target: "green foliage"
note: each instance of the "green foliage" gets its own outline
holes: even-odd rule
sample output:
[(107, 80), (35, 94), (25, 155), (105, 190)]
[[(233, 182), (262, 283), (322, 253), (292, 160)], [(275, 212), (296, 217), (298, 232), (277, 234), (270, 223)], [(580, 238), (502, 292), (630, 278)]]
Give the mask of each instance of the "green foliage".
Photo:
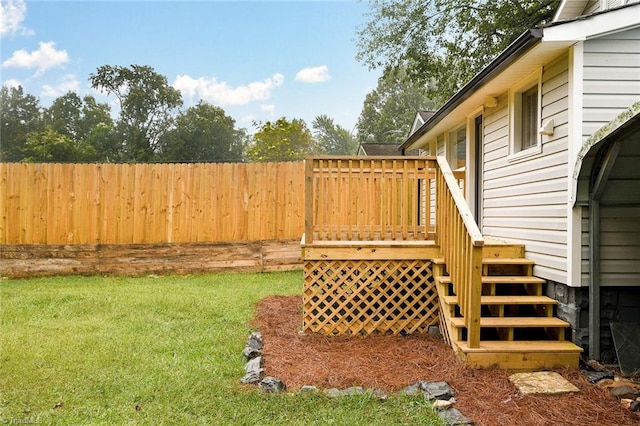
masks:
[(423, 397), (393, 396), (386, 401), (375, 400), (369, 394), (333, 399), (318, 395), (269, 395), (238, 382), (244, 373), (242, 352), (258, 300), (272, 294), (300, 294), (302, 274), (296, 271), (283, 273), (246, 273), (132, 278), (122, 277), (60, 277), (0, 281), (2, 344), (0, 348), (0, 419), (7, 422), (27, 420), (44, 424), (143, 424), (166, 425), (200, 424), (221, 425), (298, 425), (331, 424), (342, 425), (441, 424), (429, 403)]
[(290, 121), (283, 117), (274, 122), (267, 122), (261, 125), (253, 137), (253, 143), (247, 148), (246, 152), (247, 158), (251, 161), (261, 162), (272, 161), (295, 161), (304, 159), (306, 156), (319, 153), (319, 149), (316, 141), (303, 120), (298, 119), (294, 119)]
[(560, 0), (431, 0), (425, 1), (403, 0), (373, 0), (366, 25), (358, 30), (358, 51), (357, 58), (371, 68), (391, 70), (406, 66), (409, 80), (419, 83), (433, 83), (431, 98), (441, 105), (500, 52), (525, 31), (551, 19)]
[(183, 104), (180, 92), (168, 84), (166, 77), (157, 73), (150, 66), (132, 65), (128, 67), (104, 65), (98, 68), (96, 73), (90, 75), (90, 81), (93, 88), (116, 96), (120, 106), (120, 116), (117, 125), (117, 130), (123, 141), (124, 148), (123, 159), (127, 161), (149, 161), (154, 159), (158, 150), (159, 139), (170, 127), (172, 123), (172, 113)]
[(88, 161), (95, 157), (95, 152), (92, 146), (83, 143), (77, 144), (72, 140), (70, 136), (56, 132), (53, 128), (49, 127), (43, 131), (31, 133), (28, 138), (23, 151), (24, 156), (23, 161), (36, 162), (81, 162)]
[(314, 134), (320, 149), (324, 154), (335, 155), (355, 155), (357, 151), (358, 147), (357, 141), (350, 132), (339, 125), (335, 124), (334, 120), (325, 115), (320, 115), (315, 118), (312, 124), (314, 130)]
[(39, 104), (39, 100), (34, 96), (29, 94), (25, 94), (22, 86), (15, 88), (9, 88), (3, 85), (0, 91), (0, 161), (11, 162), (21, 161), (23, 158), (23, 153), (28, 139), (31, 133), (39, 131), (43, 129)]
[(160, 158), (164, 161), (195, 162), (226, 161), (242, 161), (245, 147), (247, 143), (247, 136), (245, 131), (236, 129), (234, 119), (226, 115), (222, 108), (201, 101), (195, 106), (188, 108), (186, 112), (179, 114), (175, 121), (175, 127), (163, 135), (160, 139)]
[(377, 143), (386, 143), (398, 145), (404, 141), (408, 135), (412, 124), (418, 111), (434, 109), (434, 103), (430, 100), (428, 87), (420, 83), (414, 84), (408, 80), (404, 68), (400, 68), (394, 72), (388, 71), (379, 78), (377, 87), (366, 95), (362, 110), (357, 122), (358, 132), (358, 140), (362, 143), (370, 142)]

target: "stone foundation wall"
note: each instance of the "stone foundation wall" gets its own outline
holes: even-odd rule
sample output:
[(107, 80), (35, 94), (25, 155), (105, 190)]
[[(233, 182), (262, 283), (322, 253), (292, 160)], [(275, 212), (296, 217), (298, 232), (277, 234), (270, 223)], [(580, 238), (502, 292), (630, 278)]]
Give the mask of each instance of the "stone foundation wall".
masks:
[(180, 274), (231, 271), (255, 272), (302, 269), (300, 239), (290, 240), (234, 242), (230, 243), (172, 243), (150, 244), (76, 245), (0, 245), (0, 276), (14, 278), (65, 275), (119, 275), (136, 276), (150, 274)]

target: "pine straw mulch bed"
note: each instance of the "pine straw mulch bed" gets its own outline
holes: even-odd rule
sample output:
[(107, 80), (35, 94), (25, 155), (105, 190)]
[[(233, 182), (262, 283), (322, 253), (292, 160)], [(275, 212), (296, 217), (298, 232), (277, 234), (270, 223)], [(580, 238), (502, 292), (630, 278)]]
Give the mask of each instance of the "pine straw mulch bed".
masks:
[(326, 337), (312, 334), (300, 335), (301, 317), (301, 296), (271, 296), (260, 301), (253, 325), (263, 336), (264, 374), (281, 379), (292, 392), (305, 385), (314, 385), (320, 388), (344, 388), (356, 386), (393, 392), (422, 380), (448, 382), (456, 393), (456, 407), (478, 425), (629, 425), (640, 424), (640, 416), (623, 408), (618, 401), (596, 386), (589, 383), (579, 371), (567, 369), (557, 371), (579, 388), (581, 392), (562, 395), (520, 395), (508, 379), (509, 372), (499, 369), (470, 369), (456, 358), (451, 348), (438, 337), (426, 335), (399, 336), (381, 335), (364, 338), (356, 337)]

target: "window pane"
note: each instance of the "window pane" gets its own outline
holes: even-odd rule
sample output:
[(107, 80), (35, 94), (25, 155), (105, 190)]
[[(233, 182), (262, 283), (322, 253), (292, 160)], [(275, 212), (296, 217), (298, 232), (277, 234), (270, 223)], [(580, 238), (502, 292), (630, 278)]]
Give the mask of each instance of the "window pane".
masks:
[(521, 139), (521, 149), (523, 150), (537, 145), (537, 121), (538, 99), (538, 89), (536, 85), (534, 87), (525, 92), (522, 93), (522, 116)]
[(466, 127), (462, 127), (454, 131), (450, 132), (449, 137), (450, 145), (451, 149), (449, 158), (451, 169), (458, 169), (465, 166), (466, 162)]

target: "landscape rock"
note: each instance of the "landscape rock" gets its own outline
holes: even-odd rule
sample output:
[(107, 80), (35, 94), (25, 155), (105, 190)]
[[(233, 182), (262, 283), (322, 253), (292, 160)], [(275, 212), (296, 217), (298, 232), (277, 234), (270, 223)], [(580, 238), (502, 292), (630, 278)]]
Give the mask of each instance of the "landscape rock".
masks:
[(454, 392), (450, 387), (447, 382), (442, 381), (438, 382), (421, 382), (420, 387), (426, 399), (431, 400), (448, 400), (454, 396)]
[(600, 381), (604, 379), (613, 379), (614, 377), (614, 372), (612, 371), (583, 371), (583, 373), (588, 381), (593, 384), (595, 384)]
[(262, 350), (263, 346), (262, 339), (262, 334), (259, 332), (252, 332), (249, 336), (245, 347), (243, 351), (245, 358), (249, 360), (257, 357), (262, 355)]
[(633, 401), (630, 405), (629, 409), (633, 412), (640, 412), (640, 401)]
[(342, 391), (343, 396), (361, 395), (361, 394), (365, 393), (365, 391), (363, 387), (357, 386), (353, 386)]
[(301, 387), (300, 392), (301, 393), (315, 393), (319, 392), (319, 389), (315, 386), (309, 385), (305, 385)]
[(634, 399), (640, 396), (640, 390), (637, 389), (630, 386), (623, 385), (621, 386), (615, 386), (610, 388), (609, 391), (610, 395), (620, 399)]
[(416, 383), (406, 387), (400, 391), (401, 394), (408, 395), (412, 396), (417, 395), (421, 392), (421, 383)]
[(263, 371), (262, 366), (262, 357), (258, 356), (249, 360), (245, 365), (245, 370), (246, 374), (240, 381), (246, 384), (254, 384), (260, 382), (262, 375)]
[(260, 386), (262, 390), (268, 393), (278, 393), (284, 391), (286, 388), (285, 384), (280, 380), (274, 377), (267, 376), (260, 381)]
[(444, 422), (448, 426), (474, 425), (473, 421), (469, 418), (465, 416), (458, 410), (454, 408), (449, 408), (449, 409), (438, 411), (438, 415)]
[(260, 373), (252, 372), (246, 374), (240, 379), (241, 383), (246, 384), (255, 384), (260, 382)]
[(334, 398), (339, 397), (343, 395), (341, 391), (339, 389), (335, 388), (328, 388), (330, 389), (325, 389), (324, 392), (325, 396), (332, 398)]

